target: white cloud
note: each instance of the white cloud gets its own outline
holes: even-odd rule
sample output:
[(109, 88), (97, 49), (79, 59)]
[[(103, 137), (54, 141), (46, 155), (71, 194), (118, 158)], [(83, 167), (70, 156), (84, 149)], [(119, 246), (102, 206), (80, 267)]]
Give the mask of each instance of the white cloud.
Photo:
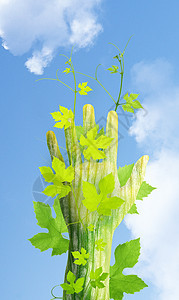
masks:
[(27, 60), (25, 64), (28, 69), (32, 72), (38, 75), (42, 75), (44, 69), (52, 59), (53, 57), (51, 49), (45, 48), (45, 47), (40, 51), (34, 51), (33, 56)]
[(32, 50), (32, 56), (27, 61), (25, 65), (32, 72), (36, 74), (42, 74), (44, 69), (53, 58), (56, 52), (59, 47), (70, 47), (74, 44), (76, 49), (92, 45), (96, 36), (102, 31), (102, 26), (98, 23), (96, 11), (100, 8), (101, 0), (64, 0), (66, 1), (58, 0), (45, 1), (37, 0), (0, 0), (0, 36), (2, 39), (2, 45), (5, 49), (10, 51), (14, 55), (22, 55)]
[(178, 299), (179, 258), (179, 164), (179, 129), (178, 122), (179, 100), (179, 86), (172, 84), (173, 67), (163, 59), (159, 59), (152, 63), (140, 63), (135, 65), (132, 69), (131, 73), (133, 81), (133, 85), (143, 97), (143, 102), (144, 106), (147, 110), (147, 115), (142, 113), (138, 113), (137, 119), (130, 129), (130, 133), (134, 136), (139, 144), (151, 158), (146, 173), (146, 181), (158, 188), (151, 195), (142, 202), (137, 200), (138, 211), (141, 214), (128, 216), (125, 221), (128, 228), (130, 228), (134, 237), (140, 236), (142, 248), (140, 261), (135, 270), (152, 282), (157, 288), (156, 294), (153, 299), (164, 300), (171, 300)]

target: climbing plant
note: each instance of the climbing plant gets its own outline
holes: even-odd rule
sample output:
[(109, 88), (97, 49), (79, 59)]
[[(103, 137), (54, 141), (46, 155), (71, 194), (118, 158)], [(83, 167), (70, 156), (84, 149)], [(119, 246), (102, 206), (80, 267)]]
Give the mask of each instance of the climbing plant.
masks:
[[(140, 253), (140, 238), (132, 240), (123, 244), (119, 244), (115, 250), (115, 264), (110, 266), (112, 239), (115, 230), (127, 214), (138, 214), (135, 200), (141, 200), (149, 195), (154, 188), (147, 184), (144, 180), (146, 166), (149, 159), (147, 155), (142, 156), (136, 163), (117, 168), (118, 134), (118, 109), (120, 105), (125, 112), (133, 113), (139, 109), (144, 109), (138, 98), (139, 94), (127, 93), (121, 98), (124, 70), (124, 54), (128, 43), (122, 53), (116, 45), (112, 44), (118, 51), (114, 57), (118, 65), (113, 65), (107, 69), (112, 75), (116, 74), (120, 75), (120, 85), (118, 98), (114, 98), (98, 79), (97, 75), (98, 65), (93, 77), (75, 70), (72, 59), (73, 47), (70, 57), (63, 55), (66, 59), (64, 73), (68, 76), (72, 75), (74, 80), (74, 87), (70, 86), (59, 78), (59, 70), (56, 70), (56, 78), (42, 78), (38, 80), (48, 79), (56, 81), (64, 85), (74, 93), (74, 101), (73, 110), (62, 105), (58, 106), (60, 110), (50, 113), (54, 120), (54, 127), (64, 131), (66, 142), (66, 148), (69, 162), (65, 163), (53, 131), (47, 131), (47, 143), (52, 161), (51, 166), (41, 166), (39, 169), (45, 181), (49, 184), (42, 193), (55, 199), (53, 206), (56, 216), (52, 218), (52, 209), (49, 205), (42, 202), (34, 202), (34, 209), (39, 226), (48, 230), (48, 232), (40, 233), (29, 239), (33, 246), (43, 251), (52, 249), (52, 256), (68, 252), (67, 264), (64, 277), (64, 282), (59, 284), (63, 290), (63, 296), (54, 296), (54, 287), (51, 292), (53, 299), (84, 300), (106, 300), (110, 299), (119, 300), (123, 299), (124, 294), (133, 294), (148, 286), (145, 282), (136, 275), (123, 275), (124, 268), (132, 268), (138, 261)], [(94, 107), (89, 104), (83, 105), (83, 124), (76, 126), (75, 121), (75, 114), (77, 98), (92, 92), (91, 84), (87, 81), (77, 82), (77, 74), (83, 75), (91, 80), (95, 80), (105, 91), (113, 101), (115, 106), (108, 114), (105, 128), (99, 129), (99, 125), (95, 121)]]

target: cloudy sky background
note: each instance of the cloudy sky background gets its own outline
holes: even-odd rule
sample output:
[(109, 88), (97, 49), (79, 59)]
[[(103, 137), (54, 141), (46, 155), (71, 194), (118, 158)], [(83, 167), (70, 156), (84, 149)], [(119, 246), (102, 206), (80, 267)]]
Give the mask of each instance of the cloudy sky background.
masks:
[[(32, 205), (32, 200), (44, 201), (31, 192), (41, 190), (38, 166), (51, 164), (45, 141), (46, 132), (53, 129), (54, 124), (49, 113), (57, 110), (59, 104), (71, 108), (73, 104), (73, 94), (64, 87), (52, 81), (34, 82), (42, 76), (54, 78), (57, 67), (62, 71), (66, 67), (65, 60), (58, 53), (69, 55), (72, 45), (75, 45), (73, 60), (78, 71), (93, 75), (98, 62), (102, 64), (99, 74), (100, 80), (113, 95), (117, 97), (119, 86), (119, 78), (106, 72), (106, 68), (115, 63), (112, 57), (118, 54), (109, 42), (115, 43), (122, 51), (130, 36), (134, 34), (125, 53), (125, 68), (123, 94), (127, 91), (140, 94), (140, 99), (145, 109), (137, 114), (134, 119), (126, 118), (119, 110), (120, 130), (118, 161), (119, 166), (132, 163), (144, 154), (149, 154), (150, 160), (146, 174), (146, 181), (157, 188), (148, 198), (137, 203), (139, 215), (128, 216), (114, 234), (113, 253), (117, 244), (141, 236), (141, 254), (140, 261), (133, 270), (146, 281), (149, 287), (133, 295), (125, 295), (124, 299), (173, 300), (178, 299), (179, 257), (179, 223), (178, 218), (179, 170), (179, 126), (178, 121), (179, 99), (179, 57), (179, 23), (177, 14), (179, 7), (178, 1), (136, 1), (128, 0), (123, 3), (119, 1), (96, 0), (84, 1), (58, 0), (44, 1), (0, 0), (0, 35), (2, 45), (0, 49), (1, 123), (2, 132), (1, 163), (3, 171), (1, 175), (2, 188), (1, 215), (2, 244), (1, 253), (2, 277), (1, 298), (6, 299), (50, 299), (50, 289), (63, 280), (66, 258), (65, 253), (60, 257), (50, 257), (50, 250), (42, 253), (31, 246), (27, 239), (40, 231), (36, 223)], [(94, 92), (78, 99), (76, 121), (80, 126), (82, 118), (82, 106), (88, 102), (95, 106), (96, 121), (102, 124), (107, 115), (107, 111), (112, 107), (112, 101), (94, 81), (88, 81)], [(60, 145), (65, 147), (65, 141), (62, 132), (56, 131)], [(61, 72), (62, 79), (72, 85), (73, 81)], [(79, 75), (79, 82), (87, 79)]]

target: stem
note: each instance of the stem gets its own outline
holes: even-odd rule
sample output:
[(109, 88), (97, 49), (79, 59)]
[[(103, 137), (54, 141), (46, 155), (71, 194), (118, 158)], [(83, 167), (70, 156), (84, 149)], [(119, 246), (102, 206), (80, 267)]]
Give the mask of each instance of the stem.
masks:
[(75, 73), (77, 73), (90, 78), (97, 81), (106, 92), (111, 98), (116, 105), (116, 102), (112, 96), (107, 90), (100, 82), (98, 79), (83, 73), (75, 71)]
[(76, 92), (77, 94), (76, 85), (76, 80), (74, 68), (73, 64), (72, 63), (70, 64), (72, 69), (74, 79), (75, 87), (74, 94), (75, 92), (74, 101), (74, 109), (73, 114), (74, 112), (74, 117), (75, 119), (75, 114), (76, 100)]
[[(120, 54), (120, 59), (121, 57), (122, 58), (122, 62), (121, 64), (121, 59), (120, 60), (118, 55), (117, 54), (115, 58), (117, 58), (120, 64), (121, 70), (121, 78), (120, 89), (118, 98), (115, 109), (115, 112), (120, 104), (119, 103), (122, 90), (122, 86), (124, 73), (124, 60), (123, 56), (125, 52), (127, 46), (130, 40), (133, 35), (129, 38), (129, 39), (122, 53), (119, 48), (114, 44), (112, 43), (108, 43), (111, 44), (118, 49), (118, 50)], [(123, 67), (122, 65), (123, 62)]]
[[(67, 294), (64, 290), (63, 299), (66, 300), (109, 300), (109, 275), (105, 281), (104, 280), (105, 287), (101, 289), (97, 288), (93, 288), (90, 283), (90, 274), (91, 270), (95, 271), (97, 268), (102, 267), (102, 271), (108, 273), (110, 272), (110, 265), (111, 251), (113, 232), (114, 232), (107, 219), (102, 221), (94, 221), (96, 229), (96, 231), (90, 232), (85, 232), (80, 223), (69, 228), (69, 237), (70, 239), (67, 266), (66, 269), (64, 282), (67, 282), (67, 275), (69, 270), (78, 278), (85, 278), (84, 282), (83, 289), (79, 294), (74, 293), (73, 295)], [(89, 254), (89, 258), (85, 266), (81, 265), (79, 266), (74, 263), (73, 257), (71, 253), (73, 251), (81, 251), (82, 246)], [(103, 251), (99, 251), (95, 249), (95, 242), (101, 238), (107, 243)]]
[[(40, 78), (42, 79), (38, 79), (35, 81), (46, 80), (51, 80), (58, 81), (70, 89), (74, 92), (75, 92), (72, 88), (65, 83), (63, 82), (57, 78), (58, 79), (50, 78)], [(58, 70), (57, 69), (57, 71), (58, 71)]]
[(117, 108), (119, 105), (120, 98), (122, 90), (123, 77), (124, 73), (124, 60), (122, 56), (123, 64), (123, 68), (122, 66), (121, 59), (120, 61), (118, 57), (116, 58), (119, 60), (121, 69), (121, 78), (120, 89), (118, 98), (115, 109), (116, 112)]
[(83, 295), (82, 300), (84, 300), (84, 296), (86, 292), (87, 291), (90, 284), (90, 280), (87, 285), (83, 291)]

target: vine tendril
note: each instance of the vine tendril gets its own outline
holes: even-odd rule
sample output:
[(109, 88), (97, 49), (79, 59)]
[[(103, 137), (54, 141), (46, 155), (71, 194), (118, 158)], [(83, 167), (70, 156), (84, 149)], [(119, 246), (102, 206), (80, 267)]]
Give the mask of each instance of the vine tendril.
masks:
[(50, 300), (59, 299), (63, 299), (63, 297), (57, 297), (53, 294), (53, 290), (58, 286), (59, 286), (61, 285), (57, 285), (53, 287), (51, 291), (51, 294), (53, 298)]

